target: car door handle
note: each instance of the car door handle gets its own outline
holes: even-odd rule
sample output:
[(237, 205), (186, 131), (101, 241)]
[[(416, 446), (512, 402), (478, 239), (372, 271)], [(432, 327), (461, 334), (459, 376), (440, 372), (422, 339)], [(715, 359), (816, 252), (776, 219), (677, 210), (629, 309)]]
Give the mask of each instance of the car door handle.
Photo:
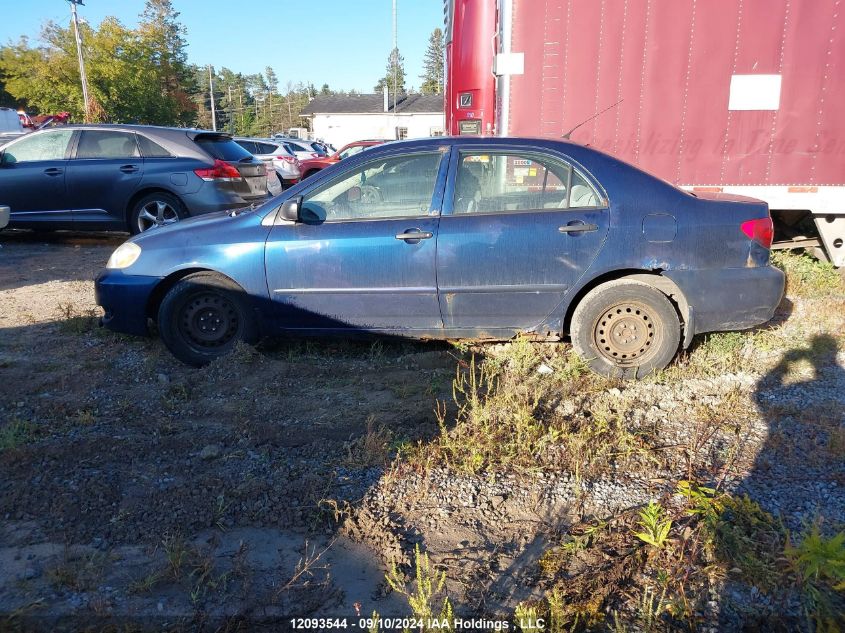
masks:
[(49, 176), (55, 176), (63, 174), (63, 170), (64, 169), (52, 167), (54, 168), (48, 168), (44, 170), (44, 173)]
[(398, 234), (394, 237), (399, 240), (412, 241), (412, 240), (416, 241), (433, 238), (433, 233), (425, 231), (409, 231), (407, 232)]
[(592, 232), (598, 230), (598, 225), (594, 224), (578, 223), (576, 224), (572, 224), (561, 226), (557, 230), (562, 233), (587, 232)]
[(139, 169), (136, 165), (124, 165), (119, 168), (120, 172), (127, 173), (134, 173), (140, 170)]

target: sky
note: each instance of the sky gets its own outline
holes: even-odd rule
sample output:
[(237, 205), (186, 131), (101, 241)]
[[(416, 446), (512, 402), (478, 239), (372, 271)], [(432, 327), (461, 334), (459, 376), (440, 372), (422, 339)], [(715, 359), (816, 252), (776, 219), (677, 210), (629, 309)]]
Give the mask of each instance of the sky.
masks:
[[(224, 0), (173, 0), (174, 8), (180, 12), (179, 20), (187, 28), (188, 56), (190, 62), (202, 66), (209, 64), (247, 74), (262, 72), (268, 64), (275, 69), (282, 91), (288, 81), (312, 83), (318, 88), (325, 82), (333, 89), (371, 91), (384, 72), (392, 45), (392, 0), (265, 0), (256, 2)], [(398, 45), (405, 62), (406, 86), (420, 88), (423, 56), (431, 33), (435, 27), (443, 28), (443, 0), (398, 0)], [(44, 22), (69, 23), (70, 5), (67, 0), (42, 0), (32, 3), (21, 3), (16, 0), (0, 0), (0, 5), (14, 5), (17, 9), (0, 11), (0, 46), (25, 35), (35, 44)], [(84, 6), (78, 7), (79, 16), (97, 26), (105, 16), (114, 15), (126, 26), (135, 27), (145, 4), (144, 0), (84, 0)]]

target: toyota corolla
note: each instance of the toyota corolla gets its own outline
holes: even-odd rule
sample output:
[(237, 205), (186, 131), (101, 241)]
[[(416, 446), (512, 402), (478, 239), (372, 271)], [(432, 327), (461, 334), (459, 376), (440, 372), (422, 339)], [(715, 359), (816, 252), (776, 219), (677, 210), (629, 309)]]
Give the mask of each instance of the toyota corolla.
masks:
[(168, 349), (183, 362), (199, 366), (229, 352), (238, 341), (253, 342), (270, 335), (356, 335), (362, 332), (406, 338), (505, 339), (523, 333), (552, 341), (570, 337), (575, 350), (599, 373), (636, 378), (666, 366), (698, 333), (753, 327), (770, 319), (783, 294), (784, 276), (769, 263), (773, 227), (765, 202), (731, 195), (692, 195), (601, 152), (569, 142), (533, 139), (459, 137), (388, 143), (335, 164), (257, 208), (203, 216), (145, 232), (119, 246), (96, 281), (97, 302), (104, 308), (103, 325), (116, 331), (145, 335), (153, 321)]

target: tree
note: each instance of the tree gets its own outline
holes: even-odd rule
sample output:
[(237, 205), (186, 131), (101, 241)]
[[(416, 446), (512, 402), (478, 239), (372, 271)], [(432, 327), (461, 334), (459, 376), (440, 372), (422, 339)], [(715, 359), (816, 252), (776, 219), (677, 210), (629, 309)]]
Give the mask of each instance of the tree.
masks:
[[(106, 17), (97, 28), (84, 23), (80, 25), (93, 119), (99, 121), (151, 123), (161, 125), (193, 123), (198, 105), (191, 99), (197, 90), (186, 59), (183, 31), (168, 0), (149, 0), (138, 29), (127, 28), (114, 17)], [(69, 111), (75, 120), (81, 120), (85, 112), (81, 89), (75, 39), (72, 27), (49, 22), (42, 29), (43, 46), (32, 47), (26, 38), (0, 48), (0, 83), (14, 99), (42, 112)]]
[(394, 48), (391, 52), (388, 58), (385, 77), (380, 78), (374, 89), (377, 92), (381, 93), (386, 85), (388, 88), (389, 92), (400, 94), (405, 92), (405, 80), (404, 59), (400, 54), (398, 48)]
[(421, 94), (442, 94), (444, 85), (444, 54), (445, 50), (444, 46), (443, 31), (439, 28), (435, 28), (430, 36), (428, 47), (424, 55), (423, 63), (424, 67), (424, 74), (419, 77), (423, 80), (420, 90)]
[(320, 95), (326, 96), (334, 94), (333, 93), (333, 91), (332, 91), (327, 83), (324, 83), (321, 87), (320, 91)]
[(139, 25), (138, 32), (142, 44), (150, 56), (150, 61), (157, 72), (158, 85), (171, 112), (161, 112), (168, 120), (163, 123), (189, 123), (194, 118), (194, 109), (189, 95), (197, 89), (192, 83), (192, 73), (187, 61), (186, 29), (178, 20), (180, 13), (173, 8), (171, 0), (147, 0)]
[(278, 78), (275, 72), (272, 67), (268, 66), (265, 69), (266, 82), (270, 93), (277, 94), (278, 90)]

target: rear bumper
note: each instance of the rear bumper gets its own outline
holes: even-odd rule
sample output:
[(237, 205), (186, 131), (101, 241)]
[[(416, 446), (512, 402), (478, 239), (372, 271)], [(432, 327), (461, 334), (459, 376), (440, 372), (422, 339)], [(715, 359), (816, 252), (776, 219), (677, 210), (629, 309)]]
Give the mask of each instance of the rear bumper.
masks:
[(105, 314), (100, 321), (101, 325), (113, 331), (130, 334), (141, 335), (148, 335), (146, 308), (153, 290), (162, 278), (149, 276), (129, 275), (113, 270), (104, 270), (98, 276), (95, 282), (95, 295), (96, 303), (103, 308)]
[(268, 198), (269, 194), (264, 194), (256, 196), (243, 196), (233, 191), (226, 190), (217, 186), (213, 183), (203, 183), (202, 187), (195, 193), (181, 195), (182, 201), (187, 209), (190, 216), (194, 216), (221, 211), (225, 211), (250, 205), (255, 202), (260, 202)]
[(783, 272), (772, 266), (750, 268), (699, 270), (667, 270), (662, 274), (676, 283), (686, 298), (691, 309), (694, 334), (705, 332), (746, 329), (770, 321), (783, 296), (785, 279)]

